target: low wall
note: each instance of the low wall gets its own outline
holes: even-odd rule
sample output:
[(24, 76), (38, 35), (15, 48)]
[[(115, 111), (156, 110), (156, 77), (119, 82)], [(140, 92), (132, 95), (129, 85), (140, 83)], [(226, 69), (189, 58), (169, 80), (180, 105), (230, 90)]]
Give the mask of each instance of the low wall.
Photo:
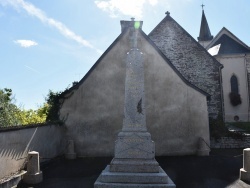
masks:
[(249, 148), (250, 146), (250, 136), (246, 136), (242, 138), (241, 138), (221, 137), (223, 138), (217, 139), (212, 138), (210, 143), (210, 147), (213, 148), (217, 149), (220, 148)]
[(41, 126), (35, 126), (24, 128), (18, 129), (14, 128), (8, 129), (0, 129), (0, 180), (5, 177), (23, 168), (27, 155), (29, 151), (39, 151), (40, 157), (45, 158), (41, 161), (51, 158), (53, 158), (59, 155), (63, 154), (65, 148), (64, 131), (65, 128), (63, 126), (55, 125), (45, 125)]

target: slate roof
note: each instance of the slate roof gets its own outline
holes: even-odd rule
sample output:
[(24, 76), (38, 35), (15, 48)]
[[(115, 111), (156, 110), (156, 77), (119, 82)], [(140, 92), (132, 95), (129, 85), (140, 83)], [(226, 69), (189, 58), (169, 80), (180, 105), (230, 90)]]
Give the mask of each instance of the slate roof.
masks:
[(202, 12), (202, 16), (200, 29), (200, 33), (198, 39), (198, 41), (209, 41), (213, 39), (213, 36), (211, 34), (207, 20), (203, 9)]
[(221, 30), (211, 42), (208, 46), (207, 49), (215, 46), (220, 44), (220, 48), (217, 55), (235, 54), (250, 53), (250, 48), (227, 29), (224, 26)]
[(178, 70), (171, 62), (170, 59), (167, 58), (164, 54), (150, 38), (141, 30), (140, 31), (141, 33), (145, 38), (154, 48), (165, 61), (173, 70), (183, 81), (184, 82), (188, 85), (194, 89), (198, 91), (209, 98), (211, 95), (209, 94), (205, 91), (196, 86), (187, 80)]
[(223, 65), (217, 61), (214, 57), (210, 55), (206, 49), (198, 42), (184, 29), (171, 17), (168, 13), (164, 19), (152, 30), (148, 36), (183, 76), (192, 84), (206, 92), (211, 95), (211, 100), (208, 106), (209, 116), (215, 118), (220, 113), (222, 113), (222, 109), (221, 82), (221, 70), (223, 67)]
[[(213, 67), (214, 66), (223, 68), (223, 65), (217, 61), (214, 57), (209, 54), (206, 49), (202, 46), (184, 29), (168, 14), (151, 32), (150, 32), (148, 36), (161, 51), (171, 62), (177, 69), (186, 79), (190, 81), (190, 77), (185, 70), (190, 69), (195, 70), (195, 68), (201, 68), (199, 64), (205, 63), (204, 56), (209, 59)], [(189, 67), (193, 62), (194, 67)], [(187, 66), (186, 69), (182, 66)]]

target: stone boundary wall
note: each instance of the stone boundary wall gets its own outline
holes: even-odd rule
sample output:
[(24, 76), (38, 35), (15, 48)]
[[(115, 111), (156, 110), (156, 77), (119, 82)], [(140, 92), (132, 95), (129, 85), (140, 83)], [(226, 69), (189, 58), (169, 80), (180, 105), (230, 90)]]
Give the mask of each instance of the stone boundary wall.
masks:
[(4, 127), (6, 126), (0, 126), (0, 133), (2, 132), (6, 132), (18, 130), (21, 130), (33, 128), (46, 126), (50, 126), (53, 124), (46, 124), (43, 123), (39, 124), (35, 124), (25, 125), (9, 126)]
[(214, 149), (225, 148), (229, 148), (227, 149), (233, 148), (235, 149), (240, 148), (238, 149), (245, 148), (249, 148), (250, 146), (250, 136), (246, 136), (242, 138), (241, 138), (221, 137), (223, 138), (217, 139), (212, 138), (210, 143), (210, 147)]
[(65, 133), (65, 127), (57, 125), (35, 125), (33, 126), (29, 126), (5, 128), (0, 128), (0, 182), (7, 177), (23, 168), (25, 164), (27, 156), (29, 151), (35, 151), (39, 152), (41, 158), (40, 162), (51, 159), (64, 153), (65, 146), (65, 141), (64, 137)]

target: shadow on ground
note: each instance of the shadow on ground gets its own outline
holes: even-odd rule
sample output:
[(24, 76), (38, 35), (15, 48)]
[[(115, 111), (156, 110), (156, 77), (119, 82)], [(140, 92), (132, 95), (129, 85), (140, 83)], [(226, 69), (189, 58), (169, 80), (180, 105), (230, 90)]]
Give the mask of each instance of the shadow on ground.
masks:
[[(156, 159), (160, 165), (166, 172), (174, 182), (178, 188), (222, 188), (226, 187), (233, 188), (249, 188), (250, 184), (245, 183), (239, 180), (239, 171), (243, 164), (242, 150), (224, 149), (212, 150), (211, 155), (206, 157), (190, 156), (166, 157), (156, 157)], [(37, 185), (27, 185), (22, 182), (19, 183), (18, 188), (92, 188), (95, 181), (101, 172), (112, 159), (111, 157), (103, 157), (97, 158), (81, 158), (74, 160), (66, 160), (63, 158), (57, 158), (41, 166), (44, 176), (44, 181)]]

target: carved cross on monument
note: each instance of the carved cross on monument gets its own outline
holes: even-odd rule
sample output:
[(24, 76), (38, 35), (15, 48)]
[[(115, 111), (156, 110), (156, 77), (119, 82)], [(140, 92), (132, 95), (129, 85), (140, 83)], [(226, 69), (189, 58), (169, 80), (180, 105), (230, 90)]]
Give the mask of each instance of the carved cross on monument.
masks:
[[(155, 146), (150, 134), (147, 130), (146, 123), (145, 97), (144, 88), (144, 70), (143, 59), (145, 58), (143, 53), (138, 46), (138, 36), (140, 31), (135, 27), (129, 27), (130, 49), (126, 55), (126, 68), (125, 91), (124, 117), (122, 131), (118, 134), (118, 138), (115, 143), (115, 153), (114, 158), (99, 177), (95, 183), (95, 188), (109, 188), (135, 187), (139, 188), (144, 187), (159, 187), (164, 188), (175, 187), (175, 185), (167, 175), (160, 167), (158, 163), (155, 159)], [(137, 25), (136, 21), (132, 20), (130, 26)]]

